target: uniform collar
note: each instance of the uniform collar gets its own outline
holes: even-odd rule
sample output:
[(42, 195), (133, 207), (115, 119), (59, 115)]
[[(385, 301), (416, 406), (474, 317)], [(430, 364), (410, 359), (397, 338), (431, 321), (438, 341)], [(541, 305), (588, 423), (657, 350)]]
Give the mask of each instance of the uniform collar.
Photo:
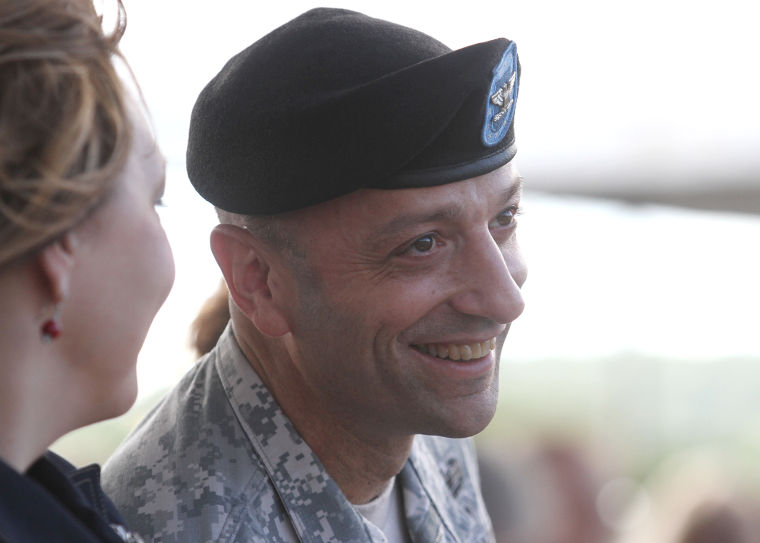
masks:
[(343, 540), (355, 542), (373, 541), (366, 523), (353, 507), (284, 413), (243, 354), (228, 326), (217, 347), (216, 367), (231, 406), (246, 435), (260, 459), (291, 521), (301, 543), (319, 543), (333, 539), (337, 533)]
[(409, 529), (414, 541), (429, 541), (453, 543), (464, 541), (494, 541), (488, 519), (483, 517), (484, 509), (477, 481), (477, 469), (474, 465), (474, 451), (471, 459), (467, 459), (461, 452), (473, 446), (469, 440), (459, 440), (430, 436), (417, 436), (415, 440), (408, 460), (399, 476), (404, 492), (404, 500)]
[[(381, 542), (386, 540), (381, 531), (356, 511), (277, 403), (243, 354), (229, 326), (218, 343), (215, 364), (231, 406), (245, 433), (262, 463), (279, 496), (301, 543), (320, 543), (331, 540), (338, 535), (342, 540), (354, 542)], [(462, 503), (460, 492), (467, 483), (461, 457), (453, 453), (452, 440), (418, 435), (414, 441), (410, 455), (397, 480), (402, 486), (406, 520), (414, 542), (459, 542), (458, 534), (475, 533), (478, 520), (473, 513), (477, 504)]]

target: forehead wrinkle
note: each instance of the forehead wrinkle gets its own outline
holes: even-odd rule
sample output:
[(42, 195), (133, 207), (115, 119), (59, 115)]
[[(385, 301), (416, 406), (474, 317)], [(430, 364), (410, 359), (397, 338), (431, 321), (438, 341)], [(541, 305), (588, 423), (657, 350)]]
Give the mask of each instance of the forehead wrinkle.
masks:
[[(406, 228), (414, 225), (455, 219), (462, 215), (464, 211), (460, 204), (453, 204), (440, 209), (429, 212), (412, 213), (400, 215), (396, 217), (375, 231), (370, 239), (373, 240), (398, 233)], [(520, 176), (516, 176), (511, 185), (503, 191), (502, 196), (497, 205), (505, 205), (513, 200), (521, 194), (524, 179)]]

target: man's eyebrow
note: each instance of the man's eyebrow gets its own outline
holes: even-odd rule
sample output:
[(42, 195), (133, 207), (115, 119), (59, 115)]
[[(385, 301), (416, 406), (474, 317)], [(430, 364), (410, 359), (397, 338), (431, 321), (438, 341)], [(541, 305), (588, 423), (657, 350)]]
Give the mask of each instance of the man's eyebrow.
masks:
[(517, 176), (514, 182), (509, 188), (505, 190), (503, 194), (503, 198), (502, 203), (506, 204), (513, 200), (517, 196), (521, 194), (524, 182), (524, 178), (520, 176)]
[[(380, 239), (397, 233), (411, 226), (445, 220), (455, 219), (463, 213), (463, 208), (458, 204), (454, 204), (449, 206), (429, 212), (413, 213), (398, 216), (394, 218), (374, 231), (370, 239), (372, 241)], [(498, 204), (505, 206), (521, 193), (523, 182), (523, 178), (518, 176), (509, 188), (503, 192)]]
[(429, 212), (413, 213), (397, 216), (374, 231), (370, 240), (377, 240), (397, 233), (411, 226), (427, 223), (454, 219), (462, 214), (462, 209), (460, 205), (456, 204)]

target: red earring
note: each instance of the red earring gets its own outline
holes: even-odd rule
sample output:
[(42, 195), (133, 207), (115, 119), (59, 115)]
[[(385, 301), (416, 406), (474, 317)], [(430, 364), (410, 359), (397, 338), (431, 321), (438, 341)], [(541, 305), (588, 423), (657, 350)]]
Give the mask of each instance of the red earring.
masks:
[(62, 332), (61, 324), (58, 321), (59, 308), (57, 306), (54, 315), (42, 324), (41, 331), (43, 341), (50, 341), (54, 340), (60, 336)]

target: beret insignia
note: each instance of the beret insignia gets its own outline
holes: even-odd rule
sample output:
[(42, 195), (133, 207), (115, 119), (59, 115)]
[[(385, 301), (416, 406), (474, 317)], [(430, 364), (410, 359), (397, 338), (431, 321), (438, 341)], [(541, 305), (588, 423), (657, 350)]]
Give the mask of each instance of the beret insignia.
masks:
[(516, 45), (511, 42), (504, 52), (499, 62), (493, 69), (493, 77), (490, 88), (482, 134), (482, 142), (489, 147), (497, 145), (505, 136), (512, 122), (519, 83), (518, 79)]

